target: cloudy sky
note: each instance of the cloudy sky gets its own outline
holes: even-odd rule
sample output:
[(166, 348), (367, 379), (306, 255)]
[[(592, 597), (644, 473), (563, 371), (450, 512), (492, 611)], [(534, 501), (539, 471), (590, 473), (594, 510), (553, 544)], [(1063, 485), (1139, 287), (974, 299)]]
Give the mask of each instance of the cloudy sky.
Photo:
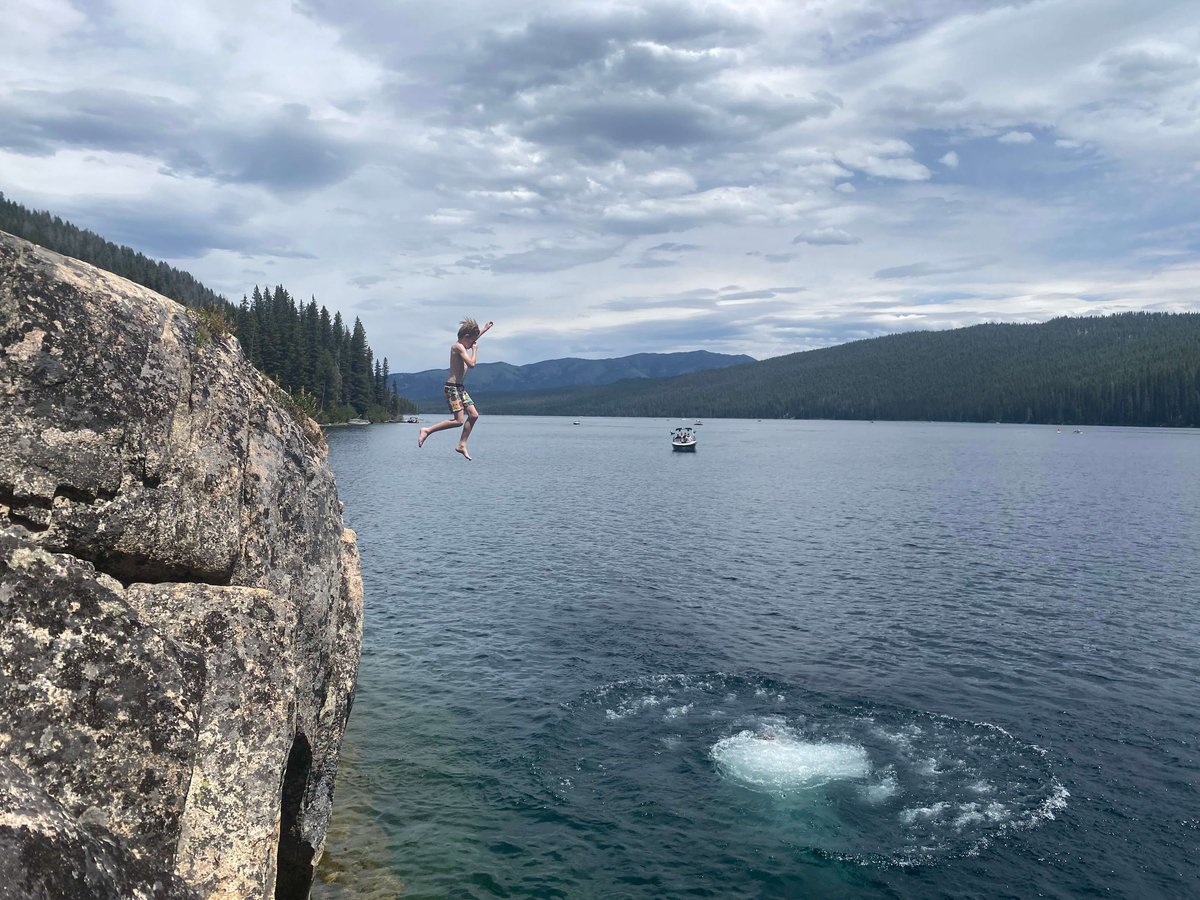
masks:
[(363, 321), (374, 349), (397, 372), (442, 366), (461, 315), (497, 321), (481, 358), (522, 364), (548, 358), (701, 349), (766, 357), (900, 331), (1135, 310), (1200, 309), (1200, 16), (1190, 0), (639, 0), (438, 0), (6, 0), (0, 39), (0, 192), (184, 269), (235, 302), (257, 285), (277, 285)]

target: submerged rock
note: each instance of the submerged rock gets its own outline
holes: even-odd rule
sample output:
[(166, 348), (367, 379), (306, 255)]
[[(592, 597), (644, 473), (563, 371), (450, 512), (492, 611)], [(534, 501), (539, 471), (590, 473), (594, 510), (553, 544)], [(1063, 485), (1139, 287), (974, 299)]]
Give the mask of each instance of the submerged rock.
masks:
[[(352, 704), (361, 637), (362, 591), (355, 537), (345, 527), (319, 427), (288, 410), (279, 390), (246, 362), (234, 338), (211, 333), (191, 312), (143, 287), (0, 232), (0, 783), (0, 870), (21, 873), (4, 887), (18, 897), (306, 897), (329, 820), (340, 742)], [(11, 860), (46, 860), (58, 855), (60, 875)]]

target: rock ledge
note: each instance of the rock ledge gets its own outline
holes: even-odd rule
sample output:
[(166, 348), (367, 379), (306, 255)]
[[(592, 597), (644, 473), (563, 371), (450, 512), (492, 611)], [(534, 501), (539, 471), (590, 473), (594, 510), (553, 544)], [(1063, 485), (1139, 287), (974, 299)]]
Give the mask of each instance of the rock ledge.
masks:
[(362, 589), (355, 535), (345, 527), (319, 428), (283, 409), (279, 390), (246, 362), (235, 339), (210, 335), (185, 308), (136, 284), (0, 232), (0, 785), (0, 896), (37, 898), (306, 898), (326, 834), (342, 734), (352, 705), (361, 639)]

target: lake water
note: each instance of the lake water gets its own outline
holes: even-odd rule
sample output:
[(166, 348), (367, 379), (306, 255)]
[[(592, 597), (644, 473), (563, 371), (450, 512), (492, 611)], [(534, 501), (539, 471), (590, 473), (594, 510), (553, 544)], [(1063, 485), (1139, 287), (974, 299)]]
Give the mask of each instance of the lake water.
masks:
[(347, 733), (329, 844), (314, 896), (331, 900), (353, 897), (1181, 897), (1200, 896), (1200, 431), (918, 423), (710, 420), (701, 425), (696, 454), (671, 453), (668, 433), (680, 420), (484, 417), (472, 438), (473, 463), (453, 453), (453, 433), (434, 434), (420, 451), (412, 424), (329, 431), (328, 440), (348, 525), (358, 531), (366, 592), (365, 638), (357, 699)]

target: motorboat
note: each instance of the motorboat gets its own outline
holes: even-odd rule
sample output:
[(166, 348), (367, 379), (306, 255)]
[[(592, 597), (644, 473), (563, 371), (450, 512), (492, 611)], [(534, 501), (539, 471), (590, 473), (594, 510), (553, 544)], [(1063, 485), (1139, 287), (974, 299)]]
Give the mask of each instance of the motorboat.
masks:
[(360, 418), (353, 418), (348, 421), (348, 425), (355, 426), (367, 426), (371, 424), (370, 419)]
[(672, 451), (687, 452), (695, 452), (697, 440), (695, 431), (690, 427), (678, 427), (672, 431), (671, 435)]

